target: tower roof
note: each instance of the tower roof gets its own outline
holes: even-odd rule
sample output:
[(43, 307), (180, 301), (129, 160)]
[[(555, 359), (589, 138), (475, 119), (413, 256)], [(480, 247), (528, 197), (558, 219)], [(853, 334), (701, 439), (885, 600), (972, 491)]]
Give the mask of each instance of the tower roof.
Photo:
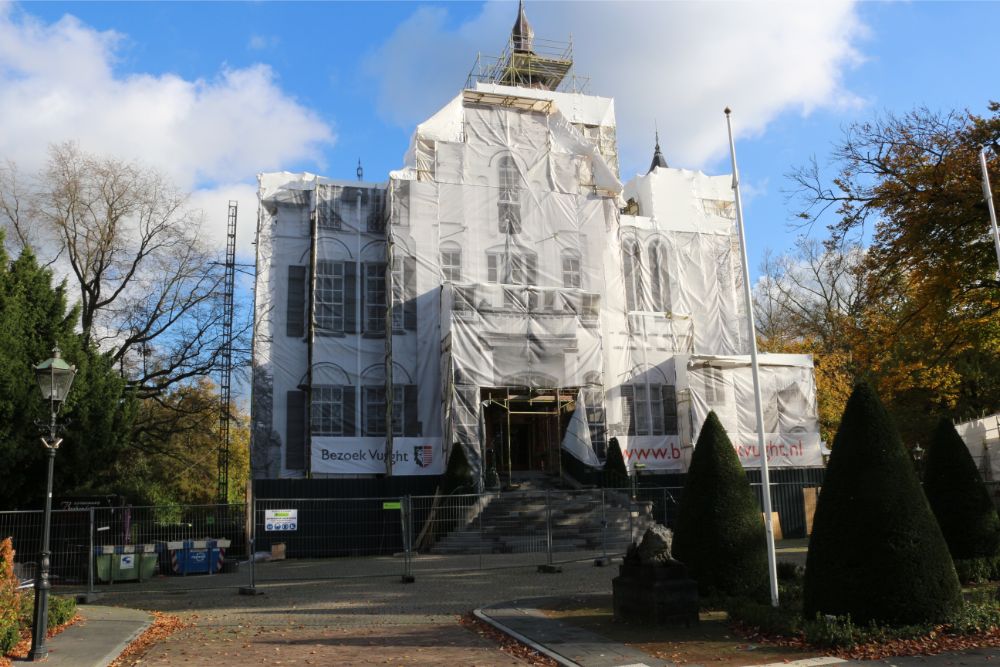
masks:
[(533, 47), (534, 33), (526, 17), (523, 0), (519, 0), (518, 16), (512, 29), (511, 39), (514, 51), (531, 52)]
[(669, 166), (661, 152), (658, 135), (658, 130), (656, 133), (656, 140), (653, 158), (649, 169), (647, 173), (651, 172), (657, 167), (668, 168)]

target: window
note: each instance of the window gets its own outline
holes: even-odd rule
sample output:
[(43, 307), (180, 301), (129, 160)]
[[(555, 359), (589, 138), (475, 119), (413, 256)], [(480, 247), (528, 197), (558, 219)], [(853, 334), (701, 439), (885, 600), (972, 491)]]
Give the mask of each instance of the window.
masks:
[(703, 371), (705, 387), (705, 399), (708, 404), (713, 405), (723, 405), (726, 403), (725, 396), (725, 383), (721, 369), (706, 366)]
[(666, 261), (666, 253), (664, 247), (658, 243), (653, 243), (648, 250), (650, 278), (650, 297), (653, 310), (663, 312), (670, 310), (670, 303), (669, 286)]
[(465, 313), (472, 312), (475, 308), (475, 285), (468, 286), (457, 286), (453, 287), (453, 299), (452, 310), (455, 312), (461, 312)]
[(379, 262), (364, 264), (364, 331), (369, 332), (385, 332), (386, 297), (385, 272), (386, 264)]
[(343, 391), (341, 387), (325, 385), (314, 385), (312, 389), (311, 416), (311, 433), (315, 436), (340, 436), (344, 434), (343, 422), (344, 418), (344, 410)]
[(385, 192), (381, 190), (375, 189), (369, 191), (370, 195), (367, 215), (366, 226), (367, 231), (376, 233), (383, 232), (385, 228)]
[(628, 311), (640, 310), (641, 280), (641, 257), (638, 242), (627, 242), (623, 248), (623, 273), (626, 295), (626, 305)]
[(520, 174), (514, 160), (510, 155), (500, 158), (498, 166), (499, 184), (498, 211), (499, 229), (501, 233), (516, 234), (520, 232), (521, 226), (520, 195)]
[(582, 286), (581, 265), (579, 256), (571, 253), (564, 253), (562, 257), (562, 266), (563, 286), (567, 288), (579, 288)]
[(599, 375), (595, 377), (587, 377), (588, 384), (584, 389), (584, 397), (587, 419), (593, 447), (601, 458), (606, 457), (606, 417), (604, 401), (605, 396), (603, 387), (599, 384), (590, 383), (595, 381), (599, 383)]
[(306, 266), (288, 266), (288, 295), (286, 305), (286, 335), (290, 337), (302, 338), (305, 334), (305, 312), (306, 290)]
[(344, 314), (345, 308), (345, 270), (344, 263), (325, 260), (319, 260), (317, 264), (315, 307), (315, 318), (318, 335), (328, 335), (345, 332)]
[(317, 187), (317, 211), (318, 225), (319, 229), (336, 230), (341, 230), (343, 226), (342, 209), (342, 188), (334, 186), (321, 186)]
[(456, 247), (453, 248), (447, 247), (441, 249), (440, 258), (442, 277), (444, 281), (457, 282), (462, 282), (462, 256), (461, 249)]
[(393, 258), (392, 267), (392, 328), (396, 331), (401, 331), (404, 327), (404, 308), (405, 298), (404, 265), (403, 258), (398, 256)]
[(598, 322), (600, 313), (600, 296), (596, 294), (582, 294), (581, 311), (581, 320), (586, 324), (593, 324)]
[(625, 429), (628, 435), (676, 435), (678, 431), (676, 396), (675, 387), (671, 385), (659, 384), (636, 384), (621, 386), (623, 418), (625, 422)]
[(493, 252), (487, 255), (488, 264), (487, 281), (491, 283), (522, 285), (537, 285), (537, 255), (526, 253), (522, 254)]
[[(364, 387), (364, 434), (368, 436), (386, 436), (386, 397), (384, 385)], [(404, 389), (402, 385), (393, 385), (392, 425), (393, 435), (401, 437), (404, 433)]]

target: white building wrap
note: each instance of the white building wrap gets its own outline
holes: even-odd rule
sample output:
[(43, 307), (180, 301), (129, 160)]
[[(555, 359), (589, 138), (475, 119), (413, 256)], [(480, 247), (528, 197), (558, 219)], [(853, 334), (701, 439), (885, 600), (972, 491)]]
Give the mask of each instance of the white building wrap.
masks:
[[(709, 410), (717, 411), (746, 467), (758, 465), (742, 300), (730, 179), (658, 165), (624, 185), (619, 181), (614, 104), (609, 98), (479, 82), (464, 91), (416, 129), (403, 166), (381, 184), (330, 180), (309, 174), (272, 173), (260, 175), (254, 346), (253, 467), (255, 477), (442, 474), (452, 449), (459, 446), (480, 476), (491, 467), (503, 476), (531, 469), (561, 474), (563, 450), (591, 465), (596, 459), (579, 449), (585, 441), (601, 458), (614, 437), (630, 466), (642, 461), (648, 470), (686, 471), (696, 434)], [(822, 465), (811, 358), (791, 355), (761, 356), (771, 466)], [(579, 437), (580, 423), (589, 425), (589, 438)]]

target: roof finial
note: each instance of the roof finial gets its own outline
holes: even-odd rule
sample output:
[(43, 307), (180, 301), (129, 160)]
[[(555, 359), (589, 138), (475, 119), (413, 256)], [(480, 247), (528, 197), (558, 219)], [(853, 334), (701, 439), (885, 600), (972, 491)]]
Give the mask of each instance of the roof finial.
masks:
[(647, 174), (653, 171), (657, 167), (668, 168), (668, 164), (661, 152), (658, 133), (658, 125), (654, 119), (655, 137), (655, 144), (654, 155), (649, 169)]
[(512, 30), (511, 37), (513, 51), (532, 52), (534, 33), (526, 17), (524, 9), (524, 0), (519, 0), (519, 4), (518, 15)]
[(363, 168), (361, 163), (361, 159), (359, 157), (356, 172), (357, 178), (359, 182), (363, 180)]

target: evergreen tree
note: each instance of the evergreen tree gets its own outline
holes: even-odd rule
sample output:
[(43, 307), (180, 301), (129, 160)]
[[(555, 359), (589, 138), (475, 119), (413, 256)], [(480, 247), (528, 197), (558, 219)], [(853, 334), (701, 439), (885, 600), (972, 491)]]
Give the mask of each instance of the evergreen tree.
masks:
[(603, 469), (604, 475), (604, 485), (607, 487), (623, 487), (628, 485), (628, 471), (618, 439), (613, 436), (608, 443), (605, 461)]
[(818, 504), (807, 558), (803, 609), (807, 619), (819, 614), (848, 615), (858, 624), (873, 621), (902, 624), (944, 621), (962, 605), (959, 584), (944, 538), (921, 489), (913, 465), (881, 402), (869, 384), (859, 384), (849, 399), (836, 436)]
[(940, 419), (927, 453), (925, 470), (924, 491), (938, 522), (952, 556), (955, 560), (994, 557), (1000, 547), (1000, 519), (972, 457), (949, 419)]
[(13, 263), (3, 250), (0, 238), (0, 409), (0, 479), (0, 508), (23, 507), (41, 502), (45, 487), (46, 459), (40, 438), (49, 421), (49, 407), (42, 399), (35, 380), (33, 366), (51, 356), (54, 345), (58, 344), (65, 360), (77, 366), (78, 372), (69, 396), (59, 416), (64, 441), (57, 455), (54, 478), (54, 494), (65, 495), (95, 489), (111, 482), (109, 472), (123, 444), (123, 383), (101, 354), (83, 347), (74, 328), (78, 319), (78, 309), (68, 308), (64, 284), (53, 287), (51, 271), (39, 266), (32, 252), (27, 248)]
[(673, 543), (673, 555), (687, 565), (692, 577), (697, 581), (701, 596), (717, 594), (765, 597), (768, 589), (766, 538), (762, 513), (734, 449), (716, 413), (711, 412), (706, 419), (696, 444), (685, 483)]

